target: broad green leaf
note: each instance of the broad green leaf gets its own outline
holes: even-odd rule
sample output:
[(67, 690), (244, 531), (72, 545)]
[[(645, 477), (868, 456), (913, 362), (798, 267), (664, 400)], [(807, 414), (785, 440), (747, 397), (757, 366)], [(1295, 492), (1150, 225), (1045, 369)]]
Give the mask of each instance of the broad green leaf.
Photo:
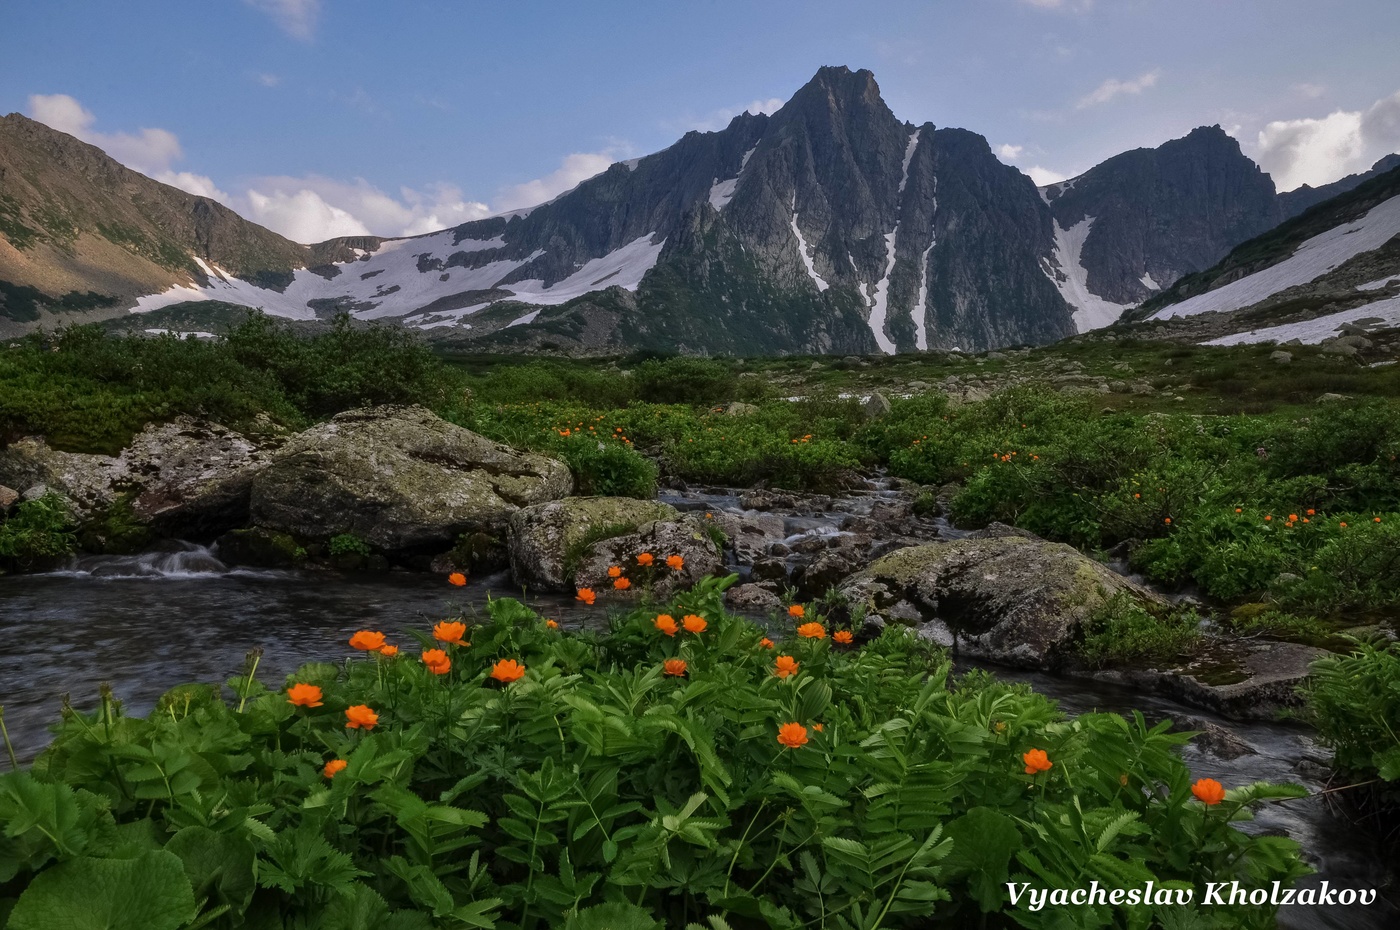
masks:
[(11, 913), (7, 930), (174, 930), (195, 916), (196, 906), (190, 883), (179, 858), (166, 851), (151, 851), (133, 859), (106, 859), (76, 858), (39, 874), (29, 885)]

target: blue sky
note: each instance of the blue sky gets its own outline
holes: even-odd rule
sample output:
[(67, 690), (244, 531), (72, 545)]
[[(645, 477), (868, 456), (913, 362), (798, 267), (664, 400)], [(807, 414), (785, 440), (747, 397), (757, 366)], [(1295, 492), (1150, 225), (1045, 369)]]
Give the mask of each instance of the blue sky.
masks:
[(302, 241), (363, 232), (387, 235), (422, 232), (547, 199), (615, 160), (662, 149), (689, 129), (716, 130), (744, 108), (774, 110), (825, 63), (872, 69), (892, 110), (903, 120), (969, 128), (985, 135), (1001, 156), (1043, 182), (1079, 173), (1115, 153), (1182, 135), (1195, 126), (1219, 123), (1285, 188), (1335, 179), (1400, 148), (1400, 3), (1395, 0), (954, 0), (915, 2), (605, 2), (580, 3), (315, 0), (127, 0), (121, 3), (0, 0), (0, 112), (20, 111), (92, 142), (138, 170), (193, 191), (218, 197), (251, 218)]

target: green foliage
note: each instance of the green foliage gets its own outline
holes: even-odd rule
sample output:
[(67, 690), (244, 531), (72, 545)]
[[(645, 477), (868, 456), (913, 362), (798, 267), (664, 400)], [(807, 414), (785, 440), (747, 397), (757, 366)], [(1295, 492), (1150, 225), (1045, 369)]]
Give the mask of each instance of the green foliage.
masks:
[(76, 541), (72, 531), (71, 518), (66, 503), (57, 495), (50, 493), (32, 500), (20, 502), (7, 520), (0, 514), (0, 571), (10, 568), (27, 569), (75, 552)]
[(675, 357), (670, 359), (644, 361), (634, 370), (633, 377), (638, 398), (649, 403), (712, 406), (734, 400), (738, 377), (730, 364), (716, 360), (690, 357)]
[(1388, 782), (1400, 782), (1400, 697), (1400, 644), (1357, 642), (1349, 655), (1325, 655), (1312, 664), (1306, 690), (1311, 718), (1322, 740), (1335, 751), (1334, 765), (1346, 773), (1366, 777), (1378, 777)]
[[(350, 927), (796, 928), (959, 927), (982, 923), (1049, 928), (1054, 913), (1011, 907), (1003, 891), (1008, 880), (1065, 887), (1239, 880), (1252, 889), (1303, 874), (1296, 843), (1235, 829), (1260, 799), (1300, 796), (1301, 788), (1259, 785), (1234, 788), (1218, 807), (1194, 802), (1179, 749), (1188, 736), (1109, 713), (1064, 718), (1046, 698), (980, 673), (951, 682), (941, 653), (901, 628), (851, 650), (769, 629), (777, 650), (762, 647), (763, 629), (722, 610), (729, 579), (709, 579), (669, 604), (615, 615), (608, 634), (563, 634), (516, 600), (492, 600), (465, 647), (450, 646), (451, 670), (434, 675), (410, 651), (304, 667), (278, 687), (266, 687), (247, 672), (229, 683), (237, 700), (226, 703), (215, 688), (178, 687), (146, 718), (128, 717), (108, 698), (93, 715), (70, 710), (31, 772), (0, 775), (0, 894), (18, 898), (9, 926), (23, 930), (61, 926)], [(1140, 927), (1168, 920), (1160, 907), (1079, 908), (1076, 927)], [(705, 631), (665, 636), (652, 623), (658, 610), (705, 618)], [(1242, 905), (1218, 913), (1231, 927), (1270, 928), (1272, 909)], [(321, 707), (293, 706), (282, 689), (296, 682), (322, 688)], [(378, 712), (373, 730), (348, 729), (345, 710), (361, 704)], [(525, 677), (504, 685), (490, 674), (503, 658), (524, 663)], [(1024, 754), (1033, 747), (1049, 754), (1050, 770), (1026, 775)], [(783, 680), (772, 673), (777, 654), (796, 657), (801, 671)], [(801, 728), (794, 747), (776, 738), (784, 725)], [(668, 658), (687, 663), (681, 676), (664, 673)], [(329, 779), (321, 770), (332, 759), (347, 763)]]
[(369, 556), (372, 551), (369, 544), (354, 534), (339, 534), (329, 539), (328, 551), (331, 556), (353, 555), (364, 556)]
[(1076, 648), (1078, 655), (1091, 666), (1177, 664), (1198, 646), (1200, 617), (1193, 610), (1176, 609), (1152, 611), (1124, 592), (1110, 599), (1083, 622)]
[(615, 496), (649, 499), (655, 495), (658, 473), (656, 465), (625, 444), (606, 442), (580, 435), (571, 440), (555, 445), (556, 455), (570, 467), (575, 479), (577, 494), (594, 496)]

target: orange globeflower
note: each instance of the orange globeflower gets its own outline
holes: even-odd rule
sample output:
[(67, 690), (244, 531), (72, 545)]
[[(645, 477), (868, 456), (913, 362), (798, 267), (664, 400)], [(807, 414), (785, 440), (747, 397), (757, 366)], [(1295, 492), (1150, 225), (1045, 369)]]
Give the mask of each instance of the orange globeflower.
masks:
[(812, 724), (812, 729), (818, 732), (824, 732), (824, 725), (820, 722)]
[(637, 563), (641, 566), (648, 567), (652, 565), (654, 561), (654, 557), (650, 552), (645, 552), (638, 555), (636, 558)]
[(1211, 806), (1221, 803), (1225, 796), (1225, 789), (1218, 781), (1208, 778), (1203, 778), (1196, 781), (1192, 787), (1192, 794), (1206, 805)]
[(596, 594), (591, 588), (581, 588), (577, 590), (576, 599), (588, 605), (593, 605), (596, 599)]
[(826, 635), (826, 631), (821, 624), (814, 622), (810, 622), (800, 625), (797, 629), (798, 635), (805, 638), (820, 639), (824, 639)]
[(398, 655), (399, 647), (395, 645), (386, 644), (378, 650), (381, 655), (392, 658)]
[(1266, 515), (1263, 519), (1267, 522), (1271, 522), (1273, 518), (1272, 517), (1271, 515)]
[(1169, 517), (1163, 519), (1165, 524), (1171, 524), (1173, 520)]
[(609, 567), (607, 571), (608, 576), (615, 579), (621, 576), (623, 571), (621, 567), (615, 565)]
[(1298, 518), (1297, 514), (1291, 512), (1288, 516), (1288, 520), (1291, 522), (1296, 522)]
[(793, 604), (788, 609), (789, 616), (796, 618), (803, 618), (805, 615), (805, 608), (799, 604)]
[(296, 706), (305, 707), (318, 707), (323, 706), (323, 695), (321, 687), (309, 684), (299, 683), (287, 689), (288, 697), (288, 702)]
[(346, 728), (371, 730), (378, 722), (378, 714), (366, 705), (355, 705), (346, 709), (345, 713), (347, 721)]
[(799, 662), (792, 657), (785, 655), (781, 655), (776, 658), (774, 669), (774, 674), (782, 680), (797, 673), (799, 669)]
[(687, 662), (681, 659), (673, 658), (665, 660), (663, 666), (666, 676), (683, 677), (687, 671)]
[(1308, 516), (1312, 516), (1316, 514), (1315, 509), (1310, 508), (1305, 511)]
[(332, 759), (324, 765), (322, 775), (328, 779), (333, 778), (337, 773), (343, 770), (348, 766), (348, 762), (343, 759)]
[(1048, 758), (1047, 753), (1040, 749), (1032, 749), (1022, 755), (1026, 774), (1033, 775), (1050, 769), (1053, 764)]
[(1381, 517), (1377, 516), (1373, 518), (1373, 522), (1377, 523), (1381, 523), (1382, 521)]
[(668, 636), (673, 636), (677, 633), (679, 628), (672, 616), (667, 614), (661, 614), (656, 617), (654, 621), (655, 628)]
[(378, 651), (385, 643), (385, 635), (381, 632), (363, 630), (357, 632), (350, 638), (349, 643), (353, 648), (363, 651)]
[(448, 673), (451, 667), (451, 662), (446, 652), (440, 649), (430, 649), (422, 652), (421, 656), (424, 663), (433, 674), (440, 675)]
[(613, 581), (613, 587), (618, 590), (625, 590), (631, 587), (631, 581), (623, 576)]
[(851, 631), (847, 630), (841, 630), (833, 633), (833, 640), (837, 643), (845, 645), (849, 644), (853, 642), (853, 635)]
[(1235, 508), (1234, 512), (1238, 514), (1242, 512), (1242, 508)]
[(703, 633), (707, 628), (707, 621), (702, 617), (693, 614), (684, 616), (682, 620), (683, 626), (687, 632), (696, 634)]
[(558, 622), (552, 619), (547, 619), (545, 623), (548, 629), (558, 629), (559, 627)]
[(780, 726), (777, 737), (778, 741), (787, 748), (799, 748), (808, 742), (807, 731), (800, 723), (792, 722)]
[(1344, 521), (1340, 522), (1339, 523), (1339, 527), (1341, 528), (1345, 528), (1349, 525)]
[(471, 644), (463, 641), (466, 631), (465, 623), (454, 621), (442, 621), (435, 625), (433, 631), (434, 638), (439, 641), (460, 646), (466, 646)]
[(507, 684), (517, 681), (525, 675), (526, 669), (524, 665), (513, 659), (504, 659), (496, 662), (493, 666), (491, 673), (492, 678)]
[(449, 583), (454, 586), (461, 587), (467, 585), (467, 579), (464, 573), (459, 572), (456, 572), (449, 574), (448, 579)]
[(681, 555), (672, 555), (667, 557), (666, 564), (672, 569), (678, 571), (682, 570), (684, 566), (684, 561)]
[(760, 648), (773, 649), (775, 646), (774, 642), (768, 637), (765, 637), (760, 640), (759, 644)]

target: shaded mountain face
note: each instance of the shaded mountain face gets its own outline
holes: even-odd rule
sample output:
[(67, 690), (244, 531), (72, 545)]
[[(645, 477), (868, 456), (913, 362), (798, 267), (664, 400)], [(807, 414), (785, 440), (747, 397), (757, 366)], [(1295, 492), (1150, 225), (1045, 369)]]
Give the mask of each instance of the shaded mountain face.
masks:
[(297, 320), (340, 313), (421, 328), (433, 337), (486, 350), (578, 352), (640, 348), (697, 353), (863, 353), (1041, 344), (1115, 321), (1125, 307), (1218, 260), (1235, 244), (1273, 225), (1282, 215), (1272, 184), (1218, 127), (1110, 160), (1075, 180), (1040, 190), (1021, 172), (998, 161), (982, 135), (902, 122), (886, 106), (871, 72), (826, 67), (771, 116), (743, 114), (718, 133), (689, 133), (662, 152), (618, 163), (547, 204), (408, 239), (361, 237), (302, 247), (241, 219), (222, 207), (134, 174), (84, 144), (18, 116), (5, 117), (0, 143), (0, 281), (57, 295), (91, 290), (140, 311), (211, 298)]

